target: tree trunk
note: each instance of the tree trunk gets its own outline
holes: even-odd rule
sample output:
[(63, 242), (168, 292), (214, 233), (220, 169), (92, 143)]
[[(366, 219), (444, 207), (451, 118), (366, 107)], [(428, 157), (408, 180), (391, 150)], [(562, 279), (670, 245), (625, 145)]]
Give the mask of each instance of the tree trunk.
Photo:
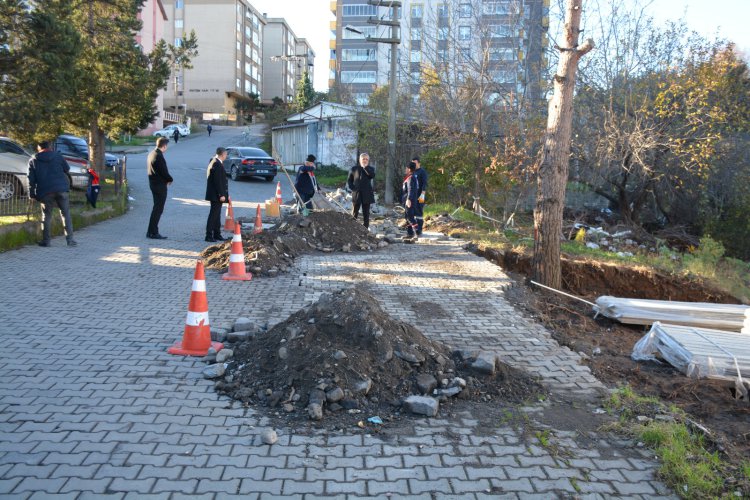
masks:
[(557, 71), (554, 77), (554, 94), (549, 104), (547, 129), (537, 181), (537, 195), (534, 216), (534, 241), (533, 274), (536, 281), (554, 288), (561, 288), (560, 242), (562, 233), (562, 223), (570, 150), (571, 138), (573, 97), (578, 59), (593, 48), (593, 41), (589, 39), (579, 48), (578, 43), (582, 4), (583, 0), (567, 0), (564, 31), (565, 47), (558, 47), (560, 58)]
[(95, 118), (90, 125), (88, 142), (89, 146), (89, 161), (91, 166), (96, 172), (101, 172), (106, 163), (105, 162), (105, 133), (98, 127), (98, 122)]

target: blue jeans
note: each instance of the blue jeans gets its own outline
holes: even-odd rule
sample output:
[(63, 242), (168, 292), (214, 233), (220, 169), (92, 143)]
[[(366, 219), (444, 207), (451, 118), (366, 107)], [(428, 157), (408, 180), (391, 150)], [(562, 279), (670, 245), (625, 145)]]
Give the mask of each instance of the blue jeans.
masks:
[(69, 242), (73, 240), (73, 229), (69, 206), (69, 192), (59, 192), (55, 193), (47, 193), (40, 201), (42, 209), (42, 224), (43, 242), (50, 243), (50, 236), (52, 220), (52, 211), (55, 204), (59, 209), (61, 214), (67, 241)]

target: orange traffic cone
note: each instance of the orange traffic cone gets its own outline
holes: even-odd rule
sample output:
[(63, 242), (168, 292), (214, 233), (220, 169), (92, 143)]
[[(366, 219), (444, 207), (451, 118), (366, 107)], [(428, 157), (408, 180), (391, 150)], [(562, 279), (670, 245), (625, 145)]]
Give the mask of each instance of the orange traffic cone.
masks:
[(254, 228), (253, 233), (256, 234), (261, 233), (263, 229), (262, 226), (262, 222), (260, 205), (257, 205), (256, 215)]
[(229, 197), (226, 211), (224, 227), (224, 230), (231, 231), (234, 229), (235, 224), (233, 212), (233, 206)]
[(210, 330), (204, 268), (202, 261), (198, 260), (196, 266), (183, 338), (168, 349), (169, 354), (196, 356), (205, 356), (211, 346), (217, 351), (223, 349), (223, 344), (218, 342), (212, 342)]
[(232, 239), (229, 268), (228, 272), (222, 275), (222, 280), (235, 280), (242, 281), (251, 280), (252, 276), (251, 274), (246, 272), (244, 253), (241, 232), (241, 227), (240, 223), (235, 223), (234, 235)]
[(279, 205), (280, 207), (282, 203), (282, 197), (280, 180), (278, 183), (277, 181), (276, 196), (276, 200)]

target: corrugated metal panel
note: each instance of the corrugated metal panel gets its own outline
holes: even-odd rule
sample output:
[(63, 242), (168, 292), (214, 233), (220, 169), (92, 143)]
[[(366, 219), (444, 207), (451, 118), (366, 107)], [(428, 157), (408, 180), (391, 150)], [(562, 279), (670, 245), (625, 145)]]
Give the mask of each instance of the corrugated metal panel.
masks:
[(711, 328), (739, 332), (746, 328), (750, 328), (750, 306), (727, 304), (698, 303), (624, 298), (602, 296), (597, 299), (594, 309), (597, 313), (626, 324), (650, 325), (657, 321), (665, 322), (670, 324), (692, 326), (703, 328)]

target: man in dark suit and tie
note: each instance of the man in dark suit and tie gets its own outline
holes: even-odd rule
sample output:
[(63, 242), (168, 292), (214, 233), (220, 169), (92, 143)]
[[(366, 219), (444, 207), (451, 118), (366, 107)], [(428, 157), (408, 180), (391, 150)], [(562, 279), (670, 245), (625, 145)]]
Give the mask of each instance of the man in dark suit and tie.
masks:
[(205, 199), (210, 202), (210, 209), (207, 221), (205, 241), (210, 242), (222, 241), (220, 217), (222, 204), (228, 201), (228, 182), (225, 170), (223, 164), (227, 156), (227, 151), (222, 147), (217, 147), (215, 156), (211, 160), (206, 171), (207, 182)]
[(153, 198), (153, 205), (146, 237), (153, 239), (165, 239), (167, 238), (159, 233), (158, 225), (163, 212), (167, 196), (168, 187), (174, 181), (169, 173), (164, 155), (167, 149), (170, 140), (164, 137), (159, 137), (156, 142), (156, 148), (149, 154), (147, 162), (147, 168), (149, 183)]

